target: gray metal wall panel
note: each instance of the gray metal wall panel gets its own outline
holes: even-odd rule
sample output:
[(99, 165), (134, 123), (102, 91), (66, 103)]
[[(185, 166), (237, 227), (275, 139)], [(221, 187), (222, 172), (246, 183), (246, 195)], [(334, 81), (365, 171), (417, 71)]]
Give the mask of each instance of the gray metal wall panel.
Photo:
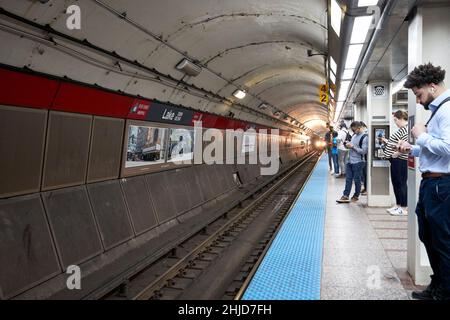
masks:
[(44, 145), (47, 115), (47, 111), (42, 110), (0, 106), (0, 198), (4, 197), (35, 192), (39, 191), (44, 150)]
[(0, 200), (0, 291), (4, 293), (4, 298), (8, 298), (17, 294), (61, 272), (61, 270), (52, 240), (42, 203), (39, 195), (18, 197), (5, 200)]
[(175, 217), (177, 212), (171, 196), (171, 192), (168, 181), (167, 176), (167, 172), (159, 172), (161, 173), (151, 174), (146, 176), (147, 181), (147, 185), (152, 199), (159, 222), (163, 222)]
[(101, 253), (103, 249), (101, 243), (92, 211), (89, 202), (85, 186), (80, 186), (66, 189), (42, 193), (42, 197), (53, 233), (55, 237), (55, 242), (63, 268), (65, 269), (72, 264), (78, 264), (96, 255)]
[(142, 233), (157, 225), (157, 221), (145, 180), (144, 176), (139, 176), (137, 177), (122, 179), (122, 186), (125, 196), (126, 203), (127, 203), (130, 215), (136, 234)]
[(87, 186), (93, 210), (98, 223), (100, 234), (106, 250), (123, 242), (130, 239), (133, 235), (132, 229), (123, 197), (119, 182), (118, 180), (117, 180), (93, 184)]
[(168, 187), (170, 191), (170, 196), (176, 208), (177, 215), (182, 213), (192, 208), (192, 202), (188, 193), (186, 183), (187, 176), (184, 173), (184, 169), (178, 169), (176, 170), (172, 170), (167, 172), (167, 177)]
[(122, 145), (124, 130), (124, 120), (111, 118), (98, 117), (94, 117), (92, 134), (91, 147), (89, 158), (88, 174), (87, 181), (89, 182), (100, 181), (110, 179), (118, 178), (121, 164)]
[(201, 166), (196, 166), (196, 170), (202, 192), (203, 195), (206, 201), (209, 200), (215, 196), (215, 194), (210, 182), (209, 175), (209, 167), (211, 166), (205, 165), (199, 165)]
[(200, 179), (197, 170), (199, 166), (192, 166), (194, 167), (189, 167), (185, 169), (187, 189), (193, 206), (197, 205), (202, 202), (206, 201), (206, 199), (201, 189)]
[(92, 117), (84, 115), (56, 112), (50, 111), (49, 124), (47, 136), (47, 140), (43, 179), (43, 191), (60, 187), (79, 185), (85, 183), (89, 146)]
[(226, 178), (221, 165), (213, 165), (214, 175), (216, 177), (217, 181), (218, 192), (221, 193), (225, 192), (227, 190), (226, 179)]

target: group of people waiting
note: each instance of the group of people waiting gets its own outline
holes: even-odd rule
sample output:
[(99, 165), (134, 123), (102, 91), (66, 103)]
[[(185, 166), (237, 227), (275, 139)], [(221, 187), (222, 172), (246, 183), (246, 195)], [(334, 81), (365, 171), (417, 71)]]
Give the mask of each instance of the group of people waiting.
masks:
[[(345, 187), (342, 197), (336, 201), (339, 203), (344, 203), (355, 202), (359, 200), (360, 195), (367, 196), (367, 165), (368, 139), (367, 127), (363, 121), (353, 121), (350, 126), (352, 133), (351, 135), (344, 122), (339, 123), (338, 131), (334, 131), (332, 126), (325, 136), (325, 140), (327, 141), (330, 172), (338, 178), (345, 177), (346, 180)], [(407, 141), (408, 133), (408, 114), (404, 111), (398, 110), (393, 114), (394, 118), (394, 122), (399, 129), (387, 139), (385, 138), (380, 138), (383, 152), (383, 158), (389, 160), (391, 164), (391, 178), (396, 200), (396, 205), (386, 210), (392, 215), (407, 215), (407, 164), (408, 156), (397, 151), (397, 146), (400, 141)], [(355, 185), (355, 191), (352, 197), (350, 198), (353, 182)]]
[[(428, 63), (415, 68), (408, 76), (404, 87), (412, 90), (417, 99), (417, 104), (432, 112), (427, 124), (416, 123), (411, 130), (411, 135), (415, 140), (415, 146), (408, 141), (408, 114), (403, 111), (398, 111), (393, 114), (398, 130), (387, 139), (382, 137), (377, 137), (382, 145), (383, 157), (390, 160), (391, 177), (397, 205), (387, 210), (391, 215), (407, 215), (407, 178), (408, 168), (407, 164), (408, 156), (419, 158), (420, 162), (419, 170), (422, 176), (416, 209), (419, 237), (425, 246), (433, 273), (431, 277), (431, 282), (425, 290), (412, 292), (412, 297), (416, 299), (429, 300), (450, 300), (450, 91), (444, 87), (445, 70)], [(358, 200), (361, 188), (361, 179), (367, 171), (366, 161), (364, 157), (367, 153), (369, 139), (365, 138), (364, 126), (361, 122), (355, 121), (350, 125), (353, 132), (350, 141), (341, 131), (345, 129), (342, 124), (337, 133), (331, 127), (325, 138), (328, 143), (329, 166), (331, 171), (334, 162), (334, 174), (339, 177), (345, 174), (346, 180), (346, 186), (342, 197), (337, 202), (343, 203)], [(348, 151), (348, 161), (345, 165), (345, 151), (340, 158), (340, 150), (344, 151), (342, 144)], [(355, 184), (355, 194), (349, 199), (353, 180)]]

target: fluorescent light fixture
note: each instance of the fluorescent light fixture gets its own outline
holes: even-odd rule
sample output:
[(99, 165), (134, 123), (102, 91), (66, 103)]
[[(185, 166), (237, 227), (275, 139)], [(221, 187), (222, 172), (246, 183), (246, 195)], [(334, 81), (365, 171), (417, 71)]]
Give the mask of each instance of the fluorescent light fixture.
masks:
[(339, 101), (345, 101), (350, 85), (351, 81), (342, 81), (340, 85), (340, 88), (338, 96), (339, 97)]
[(268, 105), (264, 103), (262, 103), (257, 107), (262, 110), (263, 110), (267, 109)]
[(338, 122), (340, 114), (342, 110), (343, 106), (343, 102), (339, 102), (338, 101), (336, 110), (335, 115), (334, 122)]
[(237, 90), (233, 93), (233, 97), (234, 96), (239, 99), (243, 99), (246, 95), (246, 92), (243, 90), (237, 89), (239, 90)]
[(367, 37), (368, 32), (371, 25), (372, 24), (373, 16), (362, 16), (354, 18), (354, 21), (351, 38), (350, 40), (350, 44), (355, 44), (364, 43)]
[(336, 83), (336, 77), (334, 73), (332, 72), (330, 72), (330, 79), (335, 85)]
[(330, 67), (333, 73), (336, 74), (337, 72), (337, 65), (335, 61), (331, 55), (330, 57)]
[(348, 50), (346, 63), (345, 65), (345, 69), (353, 69), (357, 66), (362, 49), (363, 48), (363, 44), (356, 44), (354, 45), (350, 45)]
[(406, 77), (399, 82), (395, 84), (392, 88), (392, 95), (396, 93), (401, 90), (404, 86), (405, 83), (407, 79)]
[(355, 69), (347, 69), (343, 71), (342, 79), (352, 79), (355, 71)]
[(378, 0), (359, 0), (358, 3), (358, 7), (374, 6), (378, 4)]
[(176, 70), (177, 69), (181, 71), (190, 76), (196, 76), (202, 71), (201, 67), (186, 59), (182, 59), (176, 66)]
[(331, 23), (332, 27), (336, 33), (339, 38), (340, 34), (341, 24), (342, 14), (342, 10), (338, 3), (337, 4), (336, 0), (331, 0)]

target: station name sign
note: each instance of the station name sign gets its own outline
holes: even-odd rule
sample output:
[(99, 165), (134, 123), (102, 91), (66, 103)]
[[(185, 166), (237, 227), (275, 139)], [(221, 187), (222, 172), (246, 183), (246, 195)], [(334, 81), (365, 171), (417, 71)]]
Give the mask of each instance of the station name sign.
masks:
[(133, 105), (130, 111), (130, 118), (150, 121), (155, 122), (176, 124), (187, 125), (191, 125), (194, 113), (193, 111), (184, 109), (166, 104), (155, 102), (140, 101), (136, 101)]

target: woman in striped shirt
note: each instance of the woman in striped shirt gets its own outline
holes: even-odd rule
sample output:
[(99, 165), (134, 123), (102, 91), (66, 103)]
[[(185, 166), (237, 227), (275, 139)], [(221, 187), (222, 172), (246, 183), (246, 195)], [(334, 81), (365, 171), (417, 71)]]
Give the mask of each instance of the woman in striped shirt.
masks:
[(408, 133), (408, 114), (404, 111), (399, 110), (394, 113), (394, 122), (399, 128), (396, 132), (389, 137), (389, 140), (382, 138), (383, 142), (385, 144), (384, 153), (384, 157), (390, 160), (391, 164), (391, 178), (396, 199), (396, 206), (386, 210), (392, 215), (407, 215), (407, 162), (408, 158), (407, 154), (404, 154), (397, 152), (396, 147), (400, 140), (407, 141)]

